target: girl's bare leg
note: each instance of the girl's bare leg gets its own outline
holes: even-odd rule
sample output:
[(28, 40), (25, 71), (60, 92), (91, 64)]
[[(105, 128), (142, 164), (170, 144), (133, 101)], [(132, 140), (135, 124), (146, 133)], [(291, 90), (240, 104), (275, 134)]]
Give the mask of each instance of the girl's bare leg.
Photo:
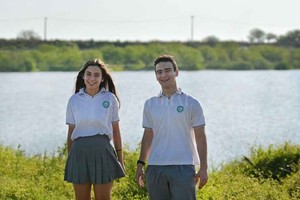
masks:
[(95, 200), (110, 200), (111, 198), (111, 194), (113, 183), (114, 182), (109, 182), (111, 183), (101, 184), (95, 184), (94, 187)]
[(91, 184), (73, 184), (75, 192), (76, 200), (91, 200)]

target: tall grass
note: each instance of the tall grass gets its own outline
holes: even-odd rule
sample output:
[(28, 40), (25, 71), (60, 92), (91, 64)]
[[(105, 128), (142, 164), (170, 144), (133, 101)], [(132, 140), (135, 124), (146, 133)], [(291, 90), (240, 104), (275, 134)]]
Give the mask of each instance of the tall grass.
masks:
[[(209, 180), (206, 186), (202, 190), (197, 192), (197, 199), (206, 199), (210, 200), (219, 199), (258, 199), (291, 200), (300, 199), (300, 146), (289, 143), (276, 146), (272, 145), (265, 149), (258, 147), (252, 148), (251, 154), (229, 163), (223, 165), (220, 170), (213, 171), (209, 173)], [(0, 146), (0, 199), (9, 200), (55, 200), (74, 199), (74, 194), (72, 185), (63, 181), (64, 166), (66, 161), (66, 153), (65, 148), (59, 149), (55, 155), (38, 155), (29, 157), (19, 148), (15, 150), (4, 146)], [(124, 150), (124, 156), (126, 171), (126, 177), (114, 182), (113, 195), (113, 200), (147, 200), (147, 190), (138, 188), (134, 180), (138, 150), (134, 151)]]

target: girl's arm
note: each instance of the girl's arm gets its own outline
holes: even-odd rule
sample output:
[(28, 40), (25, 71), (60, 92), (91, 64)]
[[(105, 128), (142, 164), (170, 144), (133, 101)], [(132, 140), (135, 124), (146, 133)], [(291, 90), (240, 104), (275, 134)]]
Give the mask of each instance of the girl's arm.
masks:
[(121, 164), (124, 170), (123, 154), (122, 151), (122, 140), (119, 126), (119, 122), (115, 122), (112, 124), (113, 130), (113, 139), (114, 145), (117, 155), (118, 159)]
[(71, 136), (75, 127), (75, 125), (69, 125), (68, 128), (67, 144), (68, 153), (69, 153), (72, 146), (72, 143)]

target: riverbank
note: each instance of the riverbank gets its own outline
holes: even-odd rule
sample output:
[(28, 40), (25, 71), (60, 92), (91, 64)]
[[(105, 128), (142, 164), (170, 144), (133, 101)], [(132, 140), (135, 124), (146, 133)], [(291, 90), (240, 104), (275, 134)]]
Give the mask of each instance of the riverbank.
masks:
[[(251, 149), (251, 154), (223, 165), (220, 170), (213, 170), (209, 172), (209, 181), (203, 190), (197, 192), (197, 199), (274, 199), (287, 200), (300, 198), (300, 145), (285, 143), (286, 144), (275, 146), (271, 145), (265, 149), (259, 147)], [(0, 145), (0, 199), (16, 199), (20, 200), (37, 199), (53, 200), (74, 199), (74, 197), (72, 185), (63, 181), (63, 175), (66, 158), (66, 153), (65, 148), (57, 150), (57, 156), (45, 155), (27, 157), (24, 152), (19, 149), (15, 150)], [(117, 200), (124, 199), (147, 199), (147, 191), (139, 189), (136, 185), (134, 181), (136, 162), (138, 155), (138, 151), (132, 151), (124, 150), (124, 157), (127, 177), (114, 182), (113, 199)]]
[(155, 58), (161, 54), (169, 54), (175, 56), (178, 65), (181, 70), (260, 70), (269, 70), (274, 69), (279, 70), (296, 69), (300, 69), (300, 64), (299, 59), (300, 51), (298, 47), (292, 47), (279, 44), (257, 43), (220, 42), (214, 43), (195, 43), (169, 42), (129, 43), (112, 43), (108, 42), (98, 43), (91, 42), (84, 43), (77, 41), (58, 41), (54, 42), (48, 41), (26, 41), (22, 40), (10, 41), (0, 41), (0, 72), (23, 72), (46, 71), (78, 71), (86, 60), (94, 58), (101, 58), (108, 66), (111, 70), (118, 71), (128, 71), (153, 70), (153, 62)]

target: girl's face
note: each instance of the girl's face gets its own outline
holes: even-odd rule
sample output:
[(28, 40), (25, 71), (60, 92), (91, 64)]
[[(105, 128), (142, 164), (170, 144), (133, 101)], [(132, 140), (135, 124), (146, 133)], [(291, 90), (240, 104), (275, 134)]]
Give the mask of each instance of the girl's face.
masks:
[(93, 65), (89, 66), (88, 65), (87, 69), (86, 69), (83, 77), (85, 85), (86, 85), (86, 91), (87, 93), (91, 92), (93, 94), (97, 93), (99, 91), (99, 87), (102, 81), (103, 81), (101, 69), (100, 70), (99, 66)]

